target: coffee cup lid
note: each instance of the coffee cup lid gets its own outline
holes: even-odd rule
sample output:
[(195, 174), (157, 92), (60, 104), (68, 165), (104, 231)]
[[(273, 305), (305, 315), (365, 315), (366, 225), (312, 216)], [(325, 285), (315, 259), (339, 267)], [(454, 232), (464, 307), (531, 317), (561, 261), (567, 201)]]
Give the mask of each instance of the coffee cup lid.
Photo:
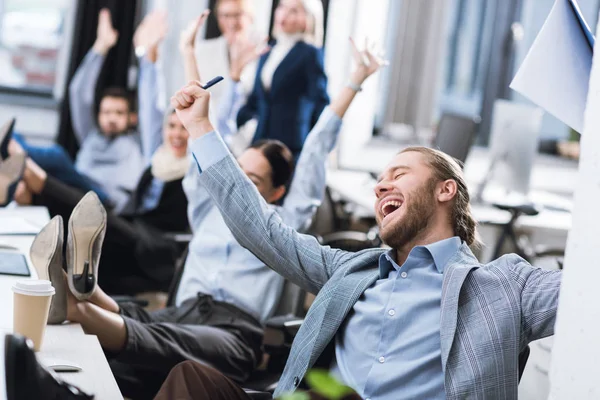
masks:
[(46, 280), (32, 280), (27, 280), (17, 281), (12, 287), (13, 292), (20, 294), (34, 296), (45, 296), (52, 295), (56, 292), (50, 281)]

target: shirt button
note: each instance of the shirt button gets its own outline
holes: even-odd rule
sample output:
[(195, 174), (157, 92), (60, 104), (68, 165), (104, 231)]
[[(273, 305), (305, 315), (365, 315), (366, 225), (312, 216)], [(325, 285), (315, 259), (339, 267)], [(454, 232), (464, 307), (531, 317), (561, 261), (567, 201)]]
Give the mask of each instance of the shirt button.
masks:
[(382, 356), (378, 359), (380, 363), (384, 363), (385, 361), (385, 357)]
[(402, 278), (406, 278), (407, 277), (407, 273), (406, 272), (402, 272), (401, 275)]
[(394, 316), (395, 315), (395, 311), (394, 309), (390, 309), (388, 312), (388, 313), (390, 316)]

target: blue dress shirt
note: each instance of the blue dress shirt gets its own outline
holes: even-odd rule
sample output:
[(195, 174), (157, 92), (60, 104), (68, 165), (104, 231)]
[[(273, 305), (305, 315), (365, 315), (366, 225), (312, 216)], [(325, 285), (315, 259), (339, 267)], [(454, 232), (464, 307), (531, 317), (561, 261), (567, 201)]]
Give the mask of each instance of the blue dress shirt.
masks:
[[(188, 215), (193, 235), (176, 299), (177, 305), (201, 292), (212, 296), (216, 300), (232, 304), (263, 322), (270, 317), (275, 310), (283, 287), (284, 279), (238, 243), (230, 231), (206, 190), (200, 182), (198, 172), (217, 163), (230, 155), (226, 145), (216, 132), (211, 132), (193, 141), (190, 146), (196, 161), (184, 179), (183, 185), (188, 201)], [(276, 208), (284, 223), (293, 228), (301, 231), (307, 228), (314, 212), (321, 202), (326, 183), (326, 160), (336, 141), (341, 125), (341, 119), (327, 107), (308, 137), (299, 160), (290, 190), (282, 206)]]
[(365, 399), (397, 400), (404, 399), (445, 399), (444, 378), (441, 361), (440, 332), (440, 309), (444, 268), (449, 260), (460, 249), (461, 241), (457, 236), (425, 246), (418, 246), (412, 249), (406, 261), (400, 268), (393, 259), (391, 251), (381, 256), (379, 262), (380, 279), (367, 289), (353, 308), (336, 337), (335, 350), (336, 358), (332, 367), (332, 373), (341, 379)]

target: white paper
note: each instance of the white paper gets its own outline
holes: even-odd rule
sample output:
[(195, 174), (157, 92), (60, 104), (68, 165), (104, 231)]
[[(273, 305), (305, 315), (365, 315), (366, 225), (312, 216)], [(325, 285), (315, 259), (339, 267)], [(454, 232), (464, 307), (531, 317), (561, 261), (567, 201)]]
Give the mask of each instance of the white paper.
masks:
[(36, 223), (20, 216), (0, 215), (0, 235), (36, 235), (41, 229), (43, 227)]
[(578, 16), (568, 0), (557, 0), (538, 35), (510, 85), (514, 89), (575, 130), (582, 133), (584, 114), (593, 55), (585, 29), (580, 22), (581, 16)]

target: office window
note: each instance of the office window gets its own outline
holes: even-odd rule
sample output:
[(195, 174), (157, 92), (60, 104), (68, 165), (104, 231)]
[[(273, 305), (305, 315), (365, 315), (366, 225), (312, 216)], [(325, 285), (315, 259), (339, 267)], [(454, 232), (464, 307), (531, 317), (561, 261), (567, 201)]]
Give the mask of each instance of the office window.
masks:
[(75, 4), (74, 0), (0, 0), (0, 90), (52, 96), (55, 86), (60, 79), (61, 70), (61, 55), (70, 39), (65, 34), (71, 11)]
[(493, 4), (486, 0), (450, 0), (447, 27), (447, 57), (443, 65), (443, 80), (440, 109), (475, 115), (480, 111), (487, 65), (485, 50), (488, 45), (491, 33), (491, 21), (493, 17)]

